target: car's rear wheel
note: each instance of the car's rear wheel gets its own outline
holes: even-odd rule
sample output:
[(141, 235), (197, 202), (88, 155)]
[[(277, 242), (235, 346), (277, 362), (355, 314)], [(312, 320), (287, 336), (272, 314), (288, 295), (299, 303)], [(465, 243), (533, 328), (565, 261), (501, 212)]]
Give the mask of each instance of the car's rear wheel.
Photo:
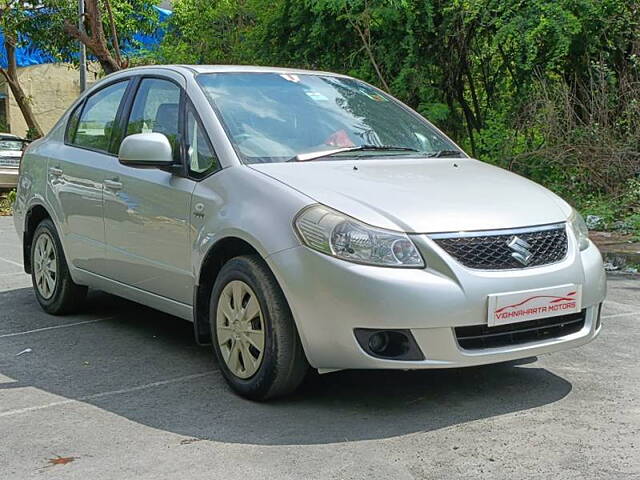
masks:
[(59, 315), (76, 311), (83, 301), (87, 292), (87, 288), (74, 283), (70, 275), (62, 247), (55, 227), (50, 219), (45, 219), (37, 227), (34, 233), (31, 248), (31, 260), (32, 280), (36, 297), (42, 308), (50, 314)]
[(279, 286), (267, 265), (258, 256), (242, 256), (231, 259), (223, 266), (213, 286), (210, 308), (210, 322), (214, 350), (224, 377), (233, 390), (242, 396), (256, 400), (263, 400), (285, 395), (294, 391), (304, 379), (308, 366), (290, 309)]

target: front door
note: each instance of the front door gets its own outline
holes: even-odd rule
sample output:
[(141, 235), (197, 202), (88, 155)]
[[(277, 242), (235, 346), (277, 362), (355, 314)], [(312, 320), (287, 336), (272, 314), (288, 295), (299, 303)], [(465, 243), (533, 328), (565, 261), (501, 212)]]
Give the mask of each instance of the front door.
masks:
[[(195, 185), (193, 180), (156, 168), (134, 168), (118, 164), (109, 178), (105, 178), (104, 203), (105, 231), (110, 278), (130, 286), (168, 298), (187, 305), (192, 304), (193, 282), (189, 228), (192, 195)], [(167, 136), (174, 150), (176, 162), (180, 162), (181, 133), (179, 119), (183, 101), (180, 87), (172, 81), (155, 77), (141, 79), (131, 108), (126, 128), (126, 135), (149, 132), (159, 132)]]

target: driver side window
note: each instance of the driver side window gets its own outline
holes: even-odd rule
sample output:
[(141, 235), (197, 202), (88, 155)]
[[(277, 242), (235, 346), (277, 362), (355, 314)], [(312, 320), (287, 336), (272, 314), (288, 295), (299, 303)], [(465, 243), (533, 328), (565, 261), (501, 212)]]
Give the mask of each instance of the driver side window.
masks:
[(179, 134), (179, 114), (181, 90), (177, 85), (169, 81), (155, 78), (143, 78), (139, 85), (127, 124), (126, 135), (155, 132), (164, 134), (170, 143), (176, 159), (179, 152), (178, 146)]

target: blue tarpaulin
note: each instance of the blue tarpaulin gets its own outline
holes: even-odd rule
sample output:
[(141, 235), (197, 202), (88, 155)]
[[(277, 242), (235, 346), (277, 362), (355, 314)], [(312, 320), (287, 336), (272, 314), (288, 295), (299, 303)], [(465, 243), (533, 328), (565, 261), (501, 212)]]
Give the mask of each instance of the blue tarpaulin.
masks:
[[(16, 48), (16, 58), (18, 67), (23, 67), (42, 64), (59, 62), (59, 60), (32, 45), (29, 45), (28, 38), (21, 47)], [(123, 50), (125, 54), (130, 55), (135, 54), (137, 50), (148, 50), (152, 49), (160, 43), (164, 34), (164, 29), (160, 27), (152, 35), (140, 34), (133, 35), (138, 45), (134, 46), (126, 46)], [(4, 48), (4, 35), (0, 30), (0, 66), (6, 69), (7, 63), (6, 52)], [(159, 20), (160, 24), (164, 23), (173, 12), (158, 7), (154, 7), (158, 13)]]

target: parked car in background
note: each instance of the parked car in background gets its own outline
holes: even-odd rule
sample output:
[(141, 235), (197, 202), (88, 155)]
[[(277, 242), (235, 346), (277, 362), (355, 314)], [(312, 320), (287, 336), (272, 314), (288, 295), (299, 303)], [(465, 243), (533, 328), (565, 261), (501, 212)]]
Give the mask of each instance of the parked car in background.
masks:
[(16, 188), (20, 161), (24, 147), (29, 141), (20, 137), (7, 133), (0, 133), (0, 189), (7, 189)]
[(236, 392), (251, 399), (266, 399), (293, 392), (311, 366), (321, 372), (343, 369), (417, 369), (473, 366), (524, 358), (583, 345), (598, 336), (606, 284), (602, 259), (579, 214), (559, 197), (529, 180), (471, 158), (423, 117), (382, 91), (350, 77), (323, 72), (242, 66), (156, 66), (136, 68), (109, 75), (81, 96), (46, 137), (30, 144), (23, 159), (13, 221), (23, 242), (25, 271), (31, 273), (37, 300), (45, 311), (58, 315), (79, 308), (88, 287), (99, 288), (192, 321), (198, 343), (212, 343), (222, 375)]

